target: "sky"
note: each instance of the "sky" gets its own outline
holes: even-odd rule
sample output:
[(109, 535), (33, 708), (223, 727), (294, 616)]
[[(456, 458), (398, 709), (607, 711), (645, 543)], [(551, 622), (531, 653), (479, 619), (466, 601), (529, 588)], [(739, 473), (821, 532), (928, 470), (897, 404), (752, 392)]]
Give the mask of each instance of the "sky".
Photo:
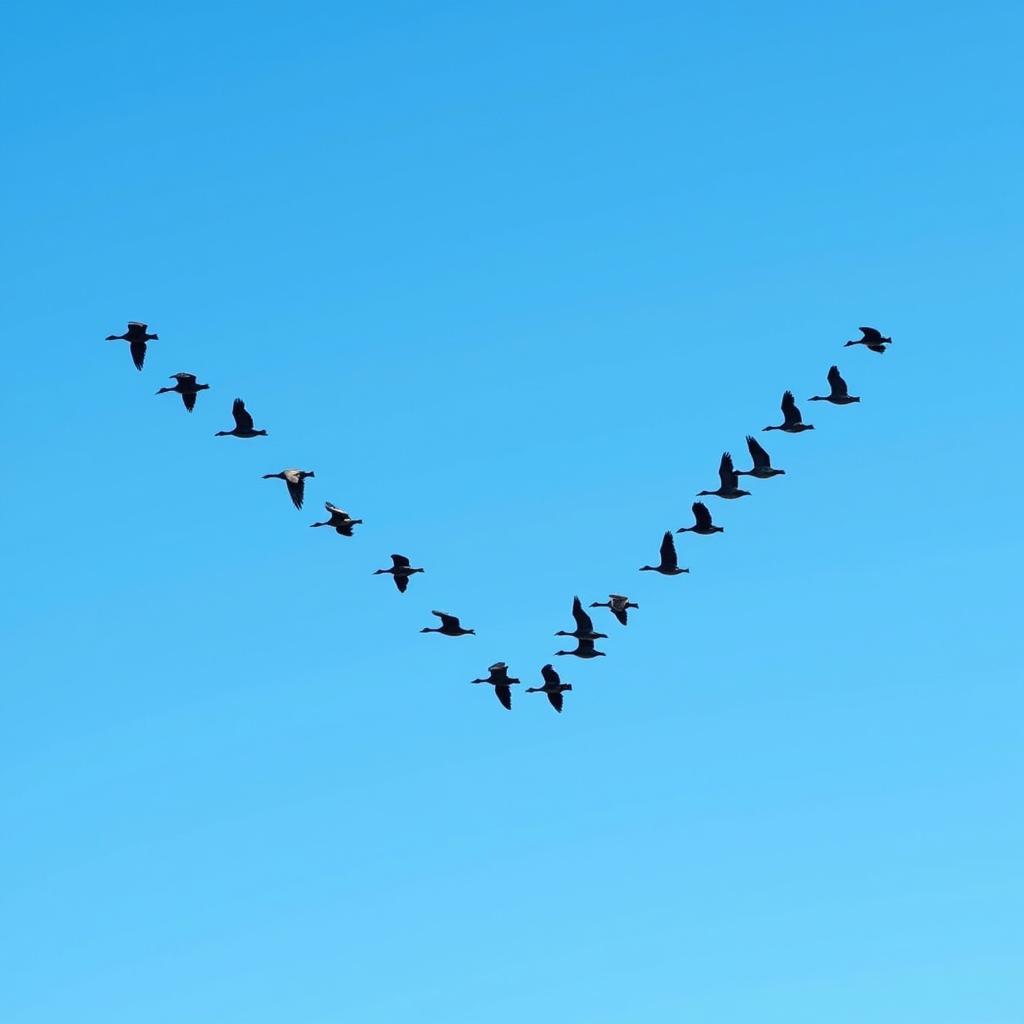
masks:
[[(5, 148), (0, 270), (8, 380), (2, 406), (5, 679), (0, 734), (0, 1018), (7, 1024), (304, 1024), (475, 1023), (1018, 1024), (1024, 1018), (1020, 601), (1020, 259), (1024, 203), (1017, 3), (606, 3), (98, 3), (13, 4), (0, 42)], [(731, 450), (745, 466), (744, 435), (777, 421), (782, 390), (793, 388), (814, 433), (758, 435), (786, 473), (737, 503), (709, 499), (724, 535), (679, 538), (683, 577), (639, 573)], [(612, 591), (639, 602), (626, 629), (597, 608), (605, 659), (553, 658), (575, 594), (594, 602)], [(561, 717), (527, 688), (550, 660), (574, 686)], [(135, 318), (159, 334), (140, 375), (123, 344), (103, 341)], [(509, 714), (474, 679), (499, 659), (521, 680)], [(365, 521), (351, 540), (310, 528), (328, 499)], [(289, 466), (316, 470), (301, 513), (267, 474)], [(403, 595), (374, 571), (395, 551), (426, 568)], [(861, 404), (807, 403), (836, 361)], [(190, 417), (175, 395), (154, 395), (179, 370), (210, 384)], [(268, 438), (216, 438), (241, 395)], [(462, 639), (420, 635), (440, 607), (478, 632)], [(895, 339), (885, 356), (842, 345), (864, 323)]]

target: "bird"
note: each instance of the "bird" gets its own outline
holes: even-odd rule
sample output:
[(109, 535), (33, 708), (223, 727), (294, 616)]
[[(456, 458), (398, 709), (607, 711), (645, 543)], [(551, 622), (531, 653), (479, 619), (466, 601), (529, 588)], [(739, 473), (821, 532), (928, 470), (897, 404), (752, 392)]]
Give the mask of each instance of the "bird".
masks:
[(813, 425), (803, 423), (801, 415), (795, 403), (794, 395), (788, 389), (783, 395), (781, 406), (784, 418), (783, 424), (775, 426), (765, 426), (764, 431), (780, 430), (790, 433), (797, 433), (814, 429)]
[(864, 345), (872, 351), (879, 353), (884, 353), (887, 345), (892, 343), (891, 337), (883, 337), (878, 330), (872, 327), (861, 327), (859, 329), (863, 335), (861, 339), (845, 341), (844, 347), (848, 347), (858, 345)]
[(325, 508), (329, 514), (329, 520), (310, 524), (311, 528), (320, 527), (333, 527), (339, 535), (352, 537), (354, 525), (363, 524), (363, 520), (351, 518), (347, 512), (329, 502), (325, 502)]
[(559, 675), (550, 663), (542, 667), (541, 672), (544, 682), (544, 686), (527, 688), (525, 692), (529, 693), (542, 692), (546, 694), (549, 701), (556, 712), (561, 713), (563, 708), (563, 693), (573, 689), (571, 684), (562, 683)]
[(171, 392), (180, 394), (187, 412), (192, 412), (195, 406), (198, 392), (209, 388), (209, 384), (199, 384), (194, 374), (181, 372), (169, 376), (176, 381), (176, 385), (169, 387), (162, 387), (155, 393), (158, 395)]
[(732, 455), (728, 452), (724, 452), (721, 458), (719, 470), (720, 482), (719, 488), (715, 490), (703, 490), (696, 496), (716, 496), (726, 499), (734, 499), (749, 495), (751, 492), (738, 488), (738, 477), (733, 466)]
[(691, 506), (695, 519), (695, 525), (678, 529), (676, 533), (692, 532), (703, 535), (711, 535), (718, 532), (724, 532), (724, 528), (713, 524), (712, 517), (707, 505), (702, 502), (696, 502)]
[(767, 479), (779, 475), (785, 475), (785, 470), (777, 469), (772, 467), (769, 455), (753, 436), (747, 434), (746, 441), (753, 463), (751, 471), (736, 471), (738, 476), (748, 475), (760, 479)]
[(489, 677), (481, 679), (475, 679), (470, 682), (474, 684), (488, 683), (494, 686), (497, 699), (507, 710), (511, 710), (511, 696), (510, 685), (519, 685), (520, 679), (508, 677), (508, 665), (504, 662), (498, 662), (488, 667)]
[(830, 388), (830, 394), (826, 396), (812, 396), (809, 401), (827, 401), (837, 405), (845, 405), (860, 402), (860, 397), (850, 396), (848, 392), (848, 387), (837, 366), (833, 364), (828, 371), (827, 378)]
[(393, 564), (391, 568), (374, 570), (374, 575), (385, 574), (391, 574), (399, 592), (405, 593), (410, 576), (415, 573), (422, 573), (425, 569), (412, 567), (409, 559), (402, 555), (392, 553), (391, 557)]
[(658, 566), (644, 565), (639, 571), (653, 571), (672, 576), (690, 572), (688, 568), (679, 568), (678, 559), (672, 532), (667, 530), (663, 537), (660, 549), (660, 563)]
[(425, 627), (420, 630), (421, 633), (436, 633), (452, 637), (457, 637), (467, 635), (475, 635), (475, 629), (466, 629), (461, 626), (459, 618), (444, 612), (434, 610), (430, 613), (442, 620), (440, 627)]
[(608, 602), (594, 602), (589, 606), (593, 608), (600, 607), (604, 607), (609, 608), (612, 613), (623, 626), (627, 625), (628, 619), (628, 609), (638, 609), (638, 604), (631, 602), (625, 595), (610, 594)]
[(107, 336), (106, 341), (124, 340), (129, 342), (131, 356), (135, 366), (140, 372), (143, 368), (145, 358), (147, 341), (158, 340), (158, 334), (148, 334), (148, 325), (142, 322), (130, 321), (124, 334)]
[(235, 427), (229, 431), (219, 431), (214, 435), (218, 437), (227, 436), (233, 436), (241, 438), (252, 438), (258, 436), (267, 436), (266, 430), (255, 430), (252, 417), (246, 409), (243, 400), (236, 398), (233, 403), (232, 414), (235, 421)]
[(601, 656), (605, 656), (605, 652), (596, 650), (594, 639), (588, 638), (577, 638), (577, 649), (570, 651), (558, 651), (554, 653), (558, 656), (564, 656), (571, 655), (586, 659), (590, 659)]
[(577, 627), (571, 632), (560, 630), (553, 635), (558, 636), (574, 637), (578, 640), (591, 640), (607, 638), (607, 634), (599, 633), (594, 631), (591, 617), (583, 608), (579, 597), (575, 595), (572, 606), (572, 614)]
[(278, 473), (264, 474), (262, 479), (281, 479), (285, 481), (289, 495), (296, 509), (302, 510), (304, 496), (304, 479), (316, 477), (314, 471), (307, 471), (295, 468), (287, 468)]

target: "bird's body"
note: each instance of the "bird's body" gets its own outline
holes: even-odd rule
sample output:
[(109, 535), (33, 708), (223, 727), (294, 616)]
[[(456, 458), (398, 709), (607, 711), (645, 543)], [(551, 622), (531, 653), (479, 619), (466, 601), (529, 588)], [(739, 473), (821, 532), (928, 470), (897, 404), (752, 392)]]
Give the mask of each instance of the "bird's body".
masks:
[(771, 464), (770, 456), (753, 436), (747, 434), (746, 441), (753, 462), (752, 469), (748, 471), (736, 471), (737, 476), (751, 476), (758, 479), (769, 479), (774, 476), (786, 474), (784, 470), (773, 468)]
[(596, 650), (594, 639), (584, 638), (577, 638), (577, 647), (571, 651), (558, 651), (554, 653), (558, 656), (574, 656), (585, 659), (590, 659), (602, 656), (606, 653)]
[(332, 527), (342, 536), (353, 537), (353, 527), (364, 522), (360, 519), (354, 519), (345, 511), (329, 502), (325, 502), (325, 508), (329, 514), (328, 521), (311, 523), (310, 527)]
[(511, 710), (511, 694), (510, 685), (519, 685), (520, 679), (508, 677), (508, 665), (502, 661), (489, 666), (489, 677), (471, 680), (472, 685), (486, 683), (494, 686), (496, 696), (499, 701), (507, 710)]
[(374, 570), (374, 575), (385, 574), (391, 574), (398, 590), (402, 593), (406, 591), (410, 577), (414, 574), (424, 572), (423, 568), (412, 567), (409, 559), (405, 556), (397, 554), (391, 554), (392, 564), (391, 568)]
[(573, 600), (572, 613), (576, 625), (574, 631), (558, 631), (553, 635), (572, 637), (578, 640), (593, 640), (607, 638), (606, 634), (594, 632), (592, 619), (582, 606), (580, 599), (577, 595)]
[(266, 429), (254, 430), (254, 422), (252, 417), (246, 409), (243, 400), (236, 398), (233, 403), (232, 412), (236, 427), (229, 431), (218, 431), (214, 436), (232, 436), (240, 438), (251, 438), (259, 436), (267, 436)]
[(803, 423), (801, 414), (796, 405), (792, 392), (787, 390), (782, 397), (781, 407), (785, 421), (781, 425), (765, 426), (764, 431), (779, 430), (790, 433), (797, 433), (814, 429), (813, 425)]
[(833, 364), (828, 371), (827, 378), (830, 388), (830, 394), (826, 396), (813, 396), (808, 400), (815, 401), (827, 401), (837, 405), (845, 405), (861, 402), (859, 397), (849, 395), (848, 387), (837, 366)]
[(730, 452), (724, 452), (721, 458), (719, 470), (720, 482), (719, 488), (715, 490), (702, 490), (697, 496), (717, 496), (724, 499), (735, 499), (747, 496), (751, 493), (738, 487), (738, 476), (734, 469), (732, 458)]
[(654, 571), (664, 575), (673, 576), (690, 572), (688, 568), (679, 568), (678, 559), (673, 536), (670, 530), (665, 532), (660, 549), (660, 562), (658, 566), (644, 565), (639, 571)]
[(883, 337), (878, 330), (872, 327), (860, 327), (859, 329), (862, 333), (862, 338), (855, 340), (849, 340), (845, 342), (844, 347), (848, 347), (858, 345), (863, 345), (872, 351), (883, 354), (886, 350), (886, 346), (892, 343), (891, 337)]
[(421, 633), (436, 633), (451, 637), (458, 637), (468, 635), (475, 635), (475, 630), (463, 628), (458, 617), (436, 610), (431, 613), (441, 620), (441, 625), (437, 627), (425, 627), (420, 630)]
[(155, 393), (158, 395), (171, 392), (179, 394), (187, 411), (192, 412), (196, 402), (196, 397), (199, 391), (210, 388), (208, 384), (199, 384), (194, 374), (181, 372), (171, 375), (171, 379), (176, 379), (176, 384), (171, 387), (162, 387)]
[(690, 527), (680, 528), (675, 532), (679, 533), (692, 532), (702, 535), (710, 535), (720, 532), (724, 532), (724, 528), (713, 524), (712, 516), (707, 506), (702, 502), (696, 502), (691, 506), (695, 519), (695, 524)]
[(631, 602), (625, 595), (610, 594), (608, 602), (594, 602), (589, 606), (593, 608), (600, 607), (608, 608), (620, 623), (624, 626), (628, 624), (628, 609), (638, 609), (638, 604)]
[(123, 340), (129, 343), (132, 360), (136, 368), (141, 372), (145, 360), (147, 343), (152, 340), (158, 340), (158, 334), (148, 334), (148, 325), (144, 323), (131, 321), (128, 325), (125, 333), (121, 335), (113, 335), (107, 336), (106, 341)]
[(295, 468), (288, 468), (278, 473), (264, 474), (262, 479), (281, 479), (285, 481), (289, 495), (296, 509), (302, 509), (304, 497), (304, 485), (305, 479), (315, 477), (315, 471), (307, 471)]
[(542, 667), (541, 672), (544, 682), (544, 686), (527, 688), (525, 692), (529, 693), (542, 692), (546, 694), (549, 701), (555, 711), (561, 713), (563, 706), (563, 693), (573, 689), (571, 684), (562, 683), (558, 674), (552, 665), (548, 664)]

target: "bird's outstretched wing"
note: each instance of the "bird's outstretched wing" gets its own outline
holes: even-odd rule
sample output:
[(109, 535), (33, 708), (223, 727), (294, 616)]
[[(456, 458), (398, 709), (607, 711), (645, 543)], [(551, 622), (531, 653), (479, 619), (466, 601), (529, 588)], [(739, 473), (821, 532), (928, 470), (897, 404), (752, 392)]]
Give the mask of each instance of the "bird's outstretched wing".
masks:
[(863, 333), (863, 341), (878, 343), (882, 340), (882, 336), (878, 330), (872, 327), (863, 326), (858, 328)]
[(399, 554), (392, 554), (391, 557), (393, 564), (393, 568), (408, 568), (411, 564), (408, 558)]
[(509, 685), (503, 683), (495, 685), (495, 694), (500, 703), (508, 710), (511, 710), (511, 691)]
[(830, 368), (827, 375), (827, 379), (831, 389), (831, 393), (833, 397), (848, 397), (848, 387), (837, 366), (833, 364)]
[(304, 495), (304, 478), (300, 476), (293, 479), (286, 478), (286, 484), (289, 495), (294, 505), (297, 509), (301, 509), (303, 505)]
[(460, 628), (460, 623), (459, 618), (451, 615), (447, 613), (435, 610), (431, 613), (440, 619), (442, 624), (442, 628)]
[(401, 593), (405, 593), (408, 587), (409, 577), (402, 575), (394, 575), (393, 578), (397, 588)]
[(573, 600), (572, 611), (572, 615), (576, 624), (578, 631), (583, 632), (588, 632), (593, 630), (593, 622), (591, 617), (583, 608), (579, 597), (575, 596)]
[(146, 353), (147, 346), (145, 340), (132, 340), (130, 343), (130, 349), (131, 357), (136, 368), (140, 371), (143, 369)]
[(738, 480), (735, 471), (731, 453), (725, 452), (722, 456), (719, 469), (720, 482), (723, 490), (732, 490), (736, 488)]
[(563, 695), (561, 690), (551, 690), (549, 691), (545, 691), (548, 699), (553, 708), (559, 713), (561, 713), (563, 708)]
[(707, 505), (702, 502), (695, 502), (692, 506), (696, 526), (700, 529), (709, 529), (712, 525), (712, 517)]
[(671, 532), (665, 532), (660, 548), (661, 561), (662, 567), (669, 568), (676, 568), (678, 565), (677, 555), (673, 537)]
[(787, 390), (783, 396), (781, 407), (784, 417), (785, 424), (790, 426), (798, 424), (802, 422), (802, 417), (796, 405), (794, 396), (792, 392)]
[(188, 412), (192, 412), (195, 406), (197, 398), (197, 394), (192, 391), (187, 391), (181, 394), (184, 405)]
[(252, 430), (254, 423), (253, 419), (246, 409), (244, 402), (240, 398), (236, 398), (233, 403), (232, 410), (232, 415), (236, 425), (236, 429), (245, 432)]
[(770, 457), (766, 451), (753, 436), (747, 435), (746, 439), (748, 450), (753, 461), (754, 468), (770, 468)]
[(541, 672), (545, 684), (553, 686), (559, 685), (561, 681), (558, 673), (551, 664), (547, 664), (542, 667)]

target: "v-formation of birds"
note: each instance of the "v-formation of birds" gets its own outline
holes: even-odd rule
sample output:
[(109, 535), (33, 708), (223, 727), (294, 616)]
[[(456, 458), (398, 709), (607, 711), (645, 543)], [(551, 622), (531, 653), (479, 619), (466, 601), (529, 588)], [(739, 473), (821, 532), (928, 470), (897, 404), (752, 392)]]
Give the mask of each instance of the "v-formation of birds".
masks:
[[(746, 436), (746, 443), (753, 464), (749, 470), (736, 470), (730, 452), (723, 453), (719, 467), (719, 487), (700, 491), (697, 496), (736, 500), (752, 493), (739, 487), (740, 476), (764, 481), (786, 473), (772, 465), (770, 456), (753, 435)], [(593, 620), (577, 595), (570, 610), (576, 627), (571, 631), (559, 630), (554, 636), (575, 639), (575, 649), (555, 651), (556, 656), (573, 656), (586, 660), (604, 656), (595, 643), (607, 638), (607, 634), (594, 631)], [(125, 334), (108, 336), (106, 341), (126, 340), (135, 367), (142, 372), (149, 342), (159, 340), (159, 334), (150, 334), (146, 323), (130, 321)], [(506, 662), (497, 662), (489, 667), (487, 677), (470, 681), (474, 684), (490, 683), (502, 707), (512, 710), (511, 686), (520, 684), (520, 680), (510, 676)], [(255, 422), (242, 399), (236, 398), (232, 405), (233, 429), (217, 431), (215, 436), (249, 439), (268, 435), (266, 429), (256, 429)], [(157, 394), (177, 393), (190, 414), (195, 407), (198, 393), (211, 387), (191, 373), (181, 372), (170, 375), (175, 385), (158, 389)], [(527, 693), (544, 693), (555, 711), (562, 712), (563, 694), (574, 688), (563, 681), (550, 663), (541, 667), (542, 686), (525, 688)], [(673, 532), (666, 531), (661, 542), (659, 564), (641, 566), (640, 570), (668, 576), (688, 574), (690, 569), (680, 567)], [(264, 474), (264, 479), (283, 479), (289, 497), (297, 510), (303, 507), (306, 480), (316, 477), (314, 471), (288, 467), (276, 473)], [(413, 575), (426, 571), (401, 554), (391, 554), (391, 566), (374, 570), (374, 575), (390, 575), (399, 593), (405, 593)], [(792, 391), (784, 392), (781, 403), (783, 423), (762, 428), (796, 434), (815, 429), (813, 425), (804, 422)], [(829, 394), (811, 396), (808, 401), (826, 401), (838, 406), (858, 403), (860, 398), (849, 394), (848, 387), (836, 364), (828, 370)], [(332, 527), (342, 537), (354, 537), (354, 527), (363, 523), (332, 503), (325, 502), (328, 520), (309, 524), (313, 527)], [(724, 532), (724, 527), (715, 524), (709, 507), (700, 500), (692, 504), (694, 524), (675, 531), (706, 536)], [(459, 617), (440, 611), (432, 612), (441, 625), (421, 629), (421, 633), (435, 633), (449, 637), (475, 636), (475, 630), (463, 627)], [(605, 607), (625, 627), (628, 622), (628, 611), (639, 607), (625, 595), (610, 594), (607, 602), (592, 602), (590, 608)], [(845, 342), (845, 347), (860, 345), (883, 355), (892, 340), (872, 327), (861, 327), (862, 338)]]

